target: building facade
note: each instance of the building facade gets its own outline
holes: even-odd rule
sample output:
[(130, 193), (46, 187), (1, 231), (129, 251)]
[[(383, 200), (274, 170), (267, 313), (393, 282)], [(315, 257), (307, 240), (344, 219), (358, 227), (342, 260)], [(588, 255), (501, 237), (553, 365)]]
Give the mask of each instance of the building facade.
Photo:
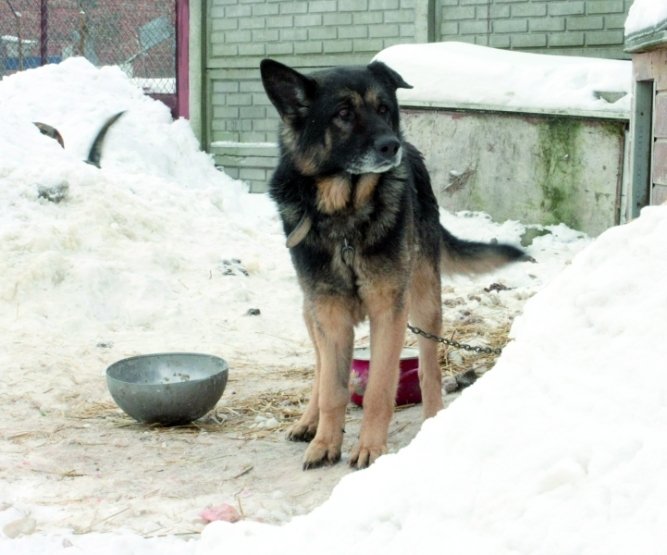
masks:
[(276, 139), (278, 120), (262, 89), (258, 68), (261, 58), (271, 57), (305, 71), (341, 64), (366, 64), (382, 49), (398, 43), (462, 41), (494, 47), (536, 52), (628, 59), (623, 47), (623, 25), (632, 0), (316, 0), (312, 1), (236, 0), (204, 0), (191, 3), (191, 53), (199, 51), (191, 61), (191, 119), (204, 147), (230, 175), (247, 181), (255, 191), (263, 190), (276, 160)]
[(626, 46), (628, 52), (632, 54), (633, 78), (633, 103), (631, 117), (631, 140), (632, 148), (630, 166), (630, 171), (632, 186), (632, 216), (637, 216), (643, 206), (667, 203), (667, 18), (648, 28), (639, 31), (627, 37)]

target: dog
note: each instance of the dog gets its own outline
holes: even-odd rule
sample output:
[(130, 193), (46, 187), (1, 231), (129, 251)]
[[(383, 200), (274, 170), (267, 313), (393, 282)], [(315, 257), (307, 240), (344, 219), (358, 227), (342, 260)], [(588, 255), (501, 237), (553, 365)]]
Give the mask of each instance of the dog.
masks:
[[(279, 136), (280, 159), (269, 185), (269, 194), (278, 207), (292, 261), (303, 293), (303, 317), (315, 350), (316, 365), (311, 397), (301, 418), (290, 428), (288, 439), (309, 442), (303, 461), (304, 470), (338, 462), (341, 456), (355, 325), (369, 318), (371, 358), (359, 439), (349, 458), (351, 467), (365, 468), (386, 452), (388, 427), (392, 418), (399, 374), (399, 361), (408, 322), (435, 335), (441, 331), (441, 267), (447, 272), (481, 272), (527, 257), (523, 251), (511, 245), (463, 241), (450, 233), (439, 223), (439, 209), (422, 156), (416, 148), (402, 138), (396, 89), (411, 88), (396, 71), (376, 60), (367, 66), (339, 67), (306, 75), (269, 58), (259, 64), (263, 87), (282, 120)], [(424, 418), (432, 417), (443, 407), (437, 343), (419, 336), (419, 374)]]
[[(87, 158), (84, 162), (101, 169), (102, 147), (107, 134), (110, 128), (126, 111), (122, 111), (113, 115), (106, 120), (94, 138), (89, 151)], [(52, 126), (41, 122), (32, 122), (42, 134), (57, 141), (63, 149), (64, 147), (64, 141), (62, 136), (58, 130)]]
[(101, 168), (102, 148), (108, 132), (112, 125), (122, 116), (126, 113), (124, 110), (113, 115), (106, 120), (96, 135), (94, 139), (85, 162), (98, 168)]

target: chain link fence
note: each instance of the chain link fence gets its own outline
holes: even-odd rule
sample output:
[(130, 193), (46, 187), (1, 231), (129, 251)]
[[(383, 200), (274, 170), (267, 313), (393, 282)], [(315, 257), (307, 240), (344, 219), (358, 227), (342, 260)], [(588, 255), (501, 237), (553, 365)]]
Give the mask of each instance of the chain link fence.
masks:
[(176, 14), (175, 0), (0, 0), (0, 77), (25, 69), (58, 62), (72, 56), (83, 56), (96, 66), (118, 65), (148, 93), (157, 96), (174, 95), (176, 91), (176, 45), (175, 36)]

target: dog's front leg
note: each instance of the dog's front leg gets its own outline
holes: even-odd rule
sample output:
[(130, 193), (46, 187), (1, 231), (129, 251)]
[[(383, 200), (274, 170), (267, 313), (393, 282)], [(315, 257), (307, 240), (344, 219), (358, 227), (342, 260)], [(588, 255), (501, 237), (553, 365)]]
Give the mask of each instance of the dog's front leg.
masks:
[[(427, 261), (419, 261), (416, 265), (416, 269), (413, 273), (410, 290), (410, 317), (414, 325), (433, 334), (439, 334), (442, 327), (441, 292), (440, 274), (438, 268)], [(431, 339), (418, 336), (419, 352), (419, 377), (424, 419), (434, 416), (443, 406), (441, 387), (442, 379), (438, 351), (438, 343)]]
[(363, 415), (359, 441), (351, 456), (350, 465), (359, 468), (365, 468), (386, 452), (388, 429), (393, 414), (399, 374), (399, 362), (404, 340), (407, 320), (407, 311), (404, 295), (380, 294), (366, 300), (370, 319), (371, 351), (371, 358), (368, 381), (363, 400)]
[(319, 417), (316, 434), (306, 450), (303, 463), (303, 469), (315, 468), (322, 465), (335, 463), (340, 459), (345, 421), (345, 413), (349, 395), (348, 385), (353, 343), (353, 321), (350, 309), (343, 300), (329, 297), (314, 300), (310, 305), (312, 324), (311, 331), (318, 355), (319, 363), (318, 390), (317, 399), (319, 411)]
[(303, 316), (307, 329), (315, 350), (315, 363), (314, 378), (312, 388), (311, 395), (306, 408), (300, 419), (291, 427), (288, 433), (288, 439), (292, 441), (304, 441), (309, 442), (315, 437), (318, 425), (319, 415), (319, 379), (320, 375), (321, 361), (318, 344), (315, 333), (313, 309), (307, 300), (304, 304)]

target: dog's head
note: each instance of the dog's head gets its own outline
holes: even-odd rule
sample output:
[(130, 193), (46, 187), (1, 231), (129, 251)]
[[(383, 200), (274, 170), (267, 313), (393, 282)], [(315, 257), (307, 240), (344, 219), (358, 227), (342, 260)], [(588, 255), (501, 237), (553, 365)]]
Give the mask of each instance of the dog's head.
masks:
[(278, 111), (283, 123), (281, 138), (283, 153), (291, 157), (297, 169), (304, 175), (317, 175), (345, 172), (351, 174), (380, 173), (388, 171), (400, 164), (402, 154), (398, 104), (396, 98), (396, 88), (411, 88), (399, 74), (381, 62), (374, 62), (365, 67), (342, 67), (306, 75), (273, 60), (264, 59), (260, 66), (263, 84), (269, 98)]

